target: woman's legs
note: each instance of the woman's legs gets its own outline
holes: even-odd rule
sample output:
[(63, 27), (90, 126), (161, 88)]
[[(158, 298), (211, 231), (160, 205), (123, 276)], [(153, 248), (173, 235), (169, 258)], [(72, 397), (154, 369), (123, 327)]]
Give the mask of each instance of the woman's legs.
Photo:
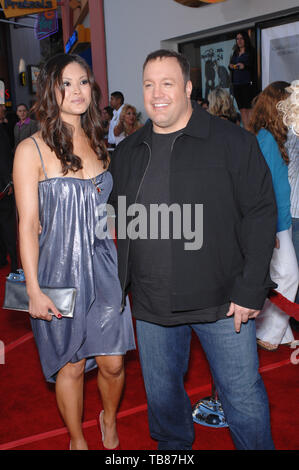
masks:
[[(292, 239), (294, 247), (297, 260), (298, 268), (299, 266), (299, 217), (295, 218), (292, 218)], [(295, 302), (299, 304), (299, 288), (295, 299)]]
[(87, 445), (82, 430), (83, 398), (83, 383), (84, 377), (85, 359), (84, 359), (76, 363), (68, 363), (58, 373), (56, 381), (56, 396), (58, 407), (65, 423), (69, 431), (71, 442), (71, 450), (87, 450)]
[[(65, 423), (69, 431), (72, 450), (88, 450), (87, 444), (82, 431), (83, 395), (84, 372), (86, 359), (84, 359), (78, 362), (66, 364), (58, 373), (56, 381), (56, 396), (58, 407)], [(98, 386), (101, 394), (104, 411), (103, 423), (104, 421), (105, 440), (104, 445), (108, 448), (114, 448), (118, 446), (119, 442), (116, 427), (116, 415), (124, 385), (124, 365), (123, 356), (97, 356), (96, 361), (99, 368), (98, 375)]]
[[(293, 303), (298, 287), (298, 281), (299, 277), (297, 260), (291, 236), (291, 229), (276, 233), (281, 247), (274, 249), (270, 265), (270, 274), (271, 278), (278, 286), (276, 290)], [(290, 317), (277, 306), (276, 306), (266, 299), (264, 306), (256, 320), (256, 335), (258, 339), (273, 345), (277, 345), (287, 343), (294, 341), (294, 337), (289, 324)]]
[(116, 426), (116, 415), (123, 389), (125, 376), (124, 371), (124, 361), (123, 356), (97, 356), (96, 361), (99, 369), (98, 372), (98, 385), (102, 400), (104, 410), (103, 421), (104, 441), (103, 443), (105, 447), (113, 449), (119, 445), (119, 441)]

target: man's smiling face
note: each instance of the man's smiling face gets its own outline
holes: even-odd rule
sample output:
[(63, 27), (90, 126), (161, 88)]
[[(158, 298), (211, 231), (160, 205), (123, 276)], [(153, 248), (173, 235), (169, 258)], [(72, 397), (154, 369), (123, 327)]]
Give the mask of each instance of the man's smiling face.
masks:
[(144, 69), (143, 78), (144, 103), (147, 114), (153, 122), (154, 131), (158, 133), (172, 133), (185, 127), (192, 113), (192, 109), (190, 99), (192, 89), (192, 85), (189, 80), (185, 85), (183, 74), (177, 58), (169, 57), (155, 59), (148, 62)]

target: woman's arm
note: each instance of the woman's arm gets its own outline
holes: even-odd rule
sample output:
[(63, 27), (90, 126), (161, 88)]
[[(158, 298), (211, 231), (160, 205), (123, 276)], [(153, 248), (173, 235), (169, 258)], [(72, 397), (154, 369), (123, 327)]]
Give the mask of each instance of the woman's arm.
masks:
[(47, 312), (50, 310), (58, 317), (60, 314), (50, 299), (42, 293), (38, 281), (38, 274), (39, 244), (38, 240), (39, 230), (38, 186), (40, 167), (40, 162), (36, 153), (36, 148), (34, 142), (30, 139), (26, 139), (18, 145), (14, 159), (13, 178), (16, 202), (19, 218), (19, 230), (20, 250), (21, 260), (25, 275), (27, 292), (29, 297), (29, 312), (32, 317), (49, 320), (53, 317)]

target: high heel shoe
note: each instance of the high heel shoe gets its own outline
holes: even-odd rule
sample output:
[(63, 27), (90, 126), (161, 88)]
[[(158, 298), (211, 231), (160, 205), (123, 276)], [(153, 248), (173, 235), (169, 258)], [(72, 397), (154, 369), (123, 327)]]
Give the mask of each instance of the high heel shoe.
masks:
[(113, 450), (111, 451), (121, 450), (120, 444), (114, 448), (112, 448), (110, 449), (104, 446), (104, 441), (105, 437), (104, 430), (104, 425), (103, 420), (104, 410), (102, 410), (99, 415), (98, 420), (98, 424), (101, 435), (103, 449), (106, 450)]

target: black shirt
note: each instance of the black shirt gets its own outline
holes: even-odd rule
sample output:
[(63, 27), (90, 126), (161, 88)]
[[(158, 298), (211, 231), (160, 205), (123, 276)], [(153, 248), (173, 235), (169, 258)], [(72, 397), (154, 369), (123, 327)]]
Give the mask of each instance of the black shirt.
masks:
[[(165, 204), (169, 207), (170, 197), (169, 181), (171, 158), (171, 150), (175, 140), (180, 138), (181, 130), (175, 133), (165, 134), (152, 133), (151, 158), (137, 200), (146, 210), (146, 230), (139, 228), (145, 238), (138, 238), (130, 241), (130, 255), (129, 259), (131, 274), (132, 312), (135, 318), (163, 325), (173, 325), (203, 322), (210, 322), (225, 318), (230, 304), (192, 311), (171, 311), (170, 299), (172, 262), (171, 255), (172, 217), (170, 211), (169, 224), (165, 223), (169, 228), (169, 237), (165, 225), (161, 225), (161, 216), (158, 220), (151, 213), (151, 208), (155, 205)], [(157, 238), (153, 238), (153, 233), (158, 234)]]

